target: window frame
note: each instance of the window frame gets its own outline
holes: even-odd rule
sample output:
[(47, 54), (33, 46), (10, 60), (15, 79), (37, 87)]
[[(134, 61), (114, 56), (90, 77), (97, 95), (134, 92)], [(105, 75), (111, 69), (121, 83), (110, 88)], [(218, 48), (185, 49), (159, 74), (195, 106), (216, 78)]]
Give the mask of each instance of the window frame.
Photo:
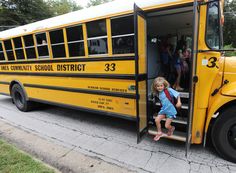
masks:
[[(221, 27), (220, 22), (220, 5), (219, 1), (214, 1), (207, 3), (207, 9), (206, 16), (205, 31), (205, 43), (207, 47), (211, 50), (220, 50), (222, 47), (222, 38), (221, 34), (222, 30), (220, 27)], [(208, 23), (209, 19), (209, 8), (210, 10), (209, 4), (211, 3), (218, 3), (218, 19), (219, 31), (218, 35), (219, 41), (219, 46), (218, 48), (214, 48), (210, 46), (207, 40), (207, 32), (209, 27), (208, 25), (209, 21)]]
[(0, 53), (2, 53), (4, 58), (4, 60), (1, 60), (0, 58), (0, 62), (2, 62), (6, 61), (6, 57), (4, 51), (3, 45), (3, 41), (1, 39), (0, 44), (0, 45), (2, 49), (2, 52), (0, 49)]
[[(37, 50), (38, 52), (37, 47), (37, 45), (35, 45), (35, 39), (34, 41), (35, 37), (35, 34), (32, 33), (32, 34), (23, 35), (22, 38), (24, 42), (25, 56), (26, 60), (34, 60), (38, 59), (37, 52), (38, 54)], [(27, 36), (32, 36), (33, 41), (33, 45), (31, 46), (26, 46), (26, 40), (27, 39), (23, 38)], [(32, 49), (33, 47), (35, 54), (35, 58), (28, 58), (27, 51), (28, 49)]]
[[(106, 35), (102, 36), (92, 37), (88, 37), (88, 25), (86, 24), (90, 23), (88, 22), (85, 23), (86, 26), (87, 40), (86, 39), (87, 42), (88, 56), (94, 56), (107, 55), (107, 56), (109, 55), (108, 44), (108, 34), (107, 27), (106, 18), (105, 18), (103, 19), (102, 19), (91, 21), (90, 22), (95, 22), (104, 20), (106, 27), (105, 26), (106, 30)], [(103, 38), (107, 39), (106, 41), (107, 49), (107, 53), (97, 54), (90, 54), (89, 49), (89, 41), (92, 40), (96, 40), (103, 39)]]
[[(12, 38), (4, 40), (3, 40), (5, 51), (5, 52), (7, 56), (7, 61), (17, 61), (16, 60), (14, 49), (12, 43)], [(9, 40), (11, 45), (11, 49), (8, 49), (7, 51), (5, 44), (6, 40), (7, 42)], [(7, 52), (10, 52), (10, 50), (13, 54), (14, 59), (10, 60), (9, 60), (9, 56), (8, 56)]]
[[(20, 36), (12, 38), (14, 46), (15, 58), (16, 61), (22, 61), (26, 60), (26, 56), (24, 47), (23, 43), (24, 44), (22, 41), (22, 36)], [(16, 54), (17, 50), (22, 50), (23, 52), (24, 58), (22, 59), (18, 59), (17, 56), (17, 52)], [(16, 48), (14, 39), (17, 39), (15, 38), (20, 38), (21, 42), (21, 47), (18, 47)]]
[[(85, 55), (85, 45), (84, 40), (85, 42), (83, 27), (83, 23), (81, 23), (76, 25), (66, 26), (65, 28), (67, 43), (68, 52), (68, 56), (71, 60), (71, 58), (84, 57)], [(80, 26), (81, 26), (82, 36), (83, 36), (83, 40), (79, 40), (69, 41), (68, 39), (68, 35), (67, 37), (68, 30), (66, 29), (76, 27)], [(70, 56), (70, 50), (69, 45), (74, 43), (83, 43), (84, 49), (84, 55), (76, 56)]]
[[(110, 18), (111, 24), (111, 28), (110, 26), (111, 32), (111, 40), (113, 44), (113, 37), (114, 38), (128, 37), (133, 36), (134, 38), (134, 45), (135, 43), (135, 30), (133, 30), (133, 33), (126, 34), (116, 35), (113, 36), (112, 33), (112, 20), (114, 19), (127, 17), (132, 16), (134, 17), (134, 14), (126, 14), (128, 15), (118, 16)], [(134, 48), (134, 52), (130, 53), (114, 53), (113, 45), (112, 43), (112, 51), (113, 55), (120, 55), (133, 54), (131, 55), (135, 54), (135, 46)]]
[[(66, 43), (65, 45), (66, 42), (64, 36), (64, 32), (63, 28), (58, 28), (51, 30), (47, 31), (49, 36), (48, 40), (49, 38), (50, 40), (50, 46), (52, 59), (62, 59), (67, 58), (66, 47)], [(52, 43), (51, 40), (50, 32), (58, 31), (59, 30), (63, 31), (62, 32), (63, 42), (57, 43)], [(54, 57), (53, 52), (53, 46), (59, 46), (60, 45), (64, 45), (65, 56), (61, 57)]]
[[(51, 38), (48, 38), (47, 33), (49, 31), (41, 31), (43, 32), (34, 33), (34, 36), (36, 40), (34, 41), (36, 41), (36, 45), (35, 46), (37, 49), (37, 54), (35, 54), (39, 57), (36, 59), (50, 59), (50, 52), (48, 40), (49, 39)], [(40, 44), (38, 45), (37, 39), (37, 35), (39, 35), (40, 34), (45, 34), (46, 38), (46, 44)], [(39, 53), (38, 47), (42, 47), (43, 46), (47, 46), (48, 54), (47, 56), (40, 56)]]

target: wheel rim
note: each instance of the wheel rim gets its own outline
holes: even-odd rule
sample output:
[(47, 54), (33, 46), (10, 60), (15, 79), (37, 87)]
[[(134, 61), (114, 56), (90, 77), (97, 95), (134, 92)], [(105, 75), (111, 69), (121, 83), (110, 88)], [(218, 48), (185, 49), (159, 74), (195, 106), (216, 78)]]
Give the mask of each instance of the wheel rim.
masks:
[(228, 139), (231, 146), (236, 149), (236, 124), (232, 125), (229, 129), (228, 134)]
[(23, 97), (19, 92), (15, 92), (15, 102), (17, 106), (22, 107), (24, 102), (23, 99)]

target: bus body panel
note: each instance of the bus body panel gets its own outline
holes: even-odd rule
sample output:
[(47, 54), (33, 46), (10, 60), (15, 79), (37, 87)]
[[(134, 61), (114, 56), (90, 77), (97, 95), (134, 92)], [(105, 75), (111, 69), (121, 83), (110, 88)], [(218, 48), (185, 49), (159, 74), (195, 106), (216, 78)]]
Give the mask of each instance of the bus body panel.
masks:
[(235, 97), (231, 97), (225, 96), (219, 93), (215, 95), (213, 101), (212, 99), (212, 103), (209, 106), (207, 113), (207, 116), (205, 126), (205, 133), (207, 133), (209, 125), (210, 122), (213, 117), (214, 119), (215, 114), (217, 113), (219, 109), (223, 107), (225, 105), (234, 100), (236, 100), (236, 98)]
[[(110, 79), (88, 78), (82, 78), (64, 77), (42, 76), (33, 76), (27, 75), (29, 76), (19, 75), (0, 75), (1, 80), (0, 84), (4, 85), (9, 85), (11, 82), (16, 80), (16, 79), (25, 85), (36, 85), (40, 86), (57, 87), (71, 89), (91, 90), (92, 91), (103, 91), (110, 92), (114, 93), (135, 94), (135, 82), (134, 80), (118, 79)], [(9, 92), (9, 86), (8, 87), (8, 91), (6, 92)], [(1, 91), (3, 89), (1, 88), (0, 88)]]
[(60, 63), (60, 62), (43, 63), (39, 63), (35, 62), (36, 63), (18, 64), (0, 64), (0, 73), (9, 72), (16, 72), (20, 73), (27, 72), (27, 73), (31, 72), (40, 73), (40, 74), (45, 73), (55, 73), (76, 74), (105, 74), (103, 75), (110, 74), (135, 74), (135, 65), (133, 60), (128, 60), (124, 61), (100, 61), (78, 62), (64, 62)]
[[(202, 143), (204, 135), (204, 129), (206, 120), (208, 105), (209, 107), (209, 99), (211, 94), (212, 86), (216, 77), (219, 72), (219, 64), (220, 56), (221, 56), (219, 52), (210, 51), (208, 52), (199, 52), (197, 57), (196, 74), (198, 78), (198, 82), (196, 84), (194, 103), (194, 111), (192, 129), (192, 143), (198, 144)], [(206, 40), (207, 18), (207, 5), (201, 5), (200, 8), (199, 34), (198, 43), (198, 50), (208, 50), (210, 49), (207, 45), (205, 41)], [(221, 86), (221, 82), (220, 84), (219, 82), (217, 88)]]
[(10, 95), (9, 86), (10, 85), (4, 82), (0, 82), (0, 94), (6, 95)]
[(29, 99), (36, 99), (57, 103), (68, 105), (81, 107), (86, 108), (103, 111), (115, 113), (119, 114), (123, 114), (129, 116), (136, 117), (136, 103), (135, 99), (116, 97), (101, 95), (82, 93), (63, 91), (56, 90), (56, 91), (48, 89), (35, 88), (29, 87), (25, 87), (27, 93), (29, 97)]
[(228, 80), (230, 82), (222, 88), (222, 93), (223, 95), (232, 96), (236, 96), (236, 57), (225, 57), (225, 67), (224, 76), (224, 80)]

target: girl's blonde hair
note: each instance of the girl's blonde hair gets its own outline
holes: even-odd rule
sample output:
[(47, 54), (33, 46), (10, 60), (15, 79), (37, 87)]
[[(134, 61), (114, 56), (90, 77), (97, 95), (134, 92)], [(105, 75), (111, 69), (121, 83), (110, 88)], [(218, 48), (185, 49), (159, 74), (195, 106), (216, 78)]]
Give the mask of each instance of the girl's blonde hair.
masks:
[(153, 93), (157, 93), (158, 92), (156, 88), (157, 85), (159, 84), (163, 84), (165, 88), (168, 88), (170, 85), (168, 81), (163, 77), (159, 77), (155, 78), (152, 84), (152, 91)]

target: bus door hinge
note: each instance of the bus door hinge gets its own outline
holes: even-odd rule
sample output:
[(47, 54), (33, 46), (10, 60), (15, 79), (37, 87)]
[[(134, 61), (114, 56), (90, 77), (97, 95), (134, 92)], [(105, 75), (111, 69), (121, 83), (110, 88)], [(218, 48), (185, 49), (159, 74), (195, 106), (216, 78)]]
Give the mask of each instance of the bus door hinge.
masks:
[(215, 89), (212, 93), (211, 96), (212, 96), (216, 95), (223, 86), (229, 83), (229, 81), (227, 79), (225, 80), (224, 81), (220, 87)]
[(196, 74), (194, 77), (193, 75), (192, 81), (193, 79), (193, 83), (197, 83), (198, 81), (198, 76)]

